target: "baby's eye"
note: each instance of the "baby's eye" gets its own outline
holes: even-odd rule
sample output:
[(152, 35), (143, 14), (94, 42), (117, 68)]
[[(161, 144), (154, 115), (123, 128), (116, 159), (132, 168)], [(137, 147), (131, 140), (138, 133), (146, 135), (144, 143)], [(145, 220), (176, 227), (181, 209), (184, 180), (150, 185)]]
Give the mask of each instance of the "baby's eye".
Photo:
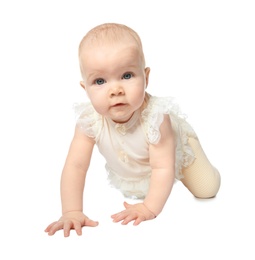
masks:
[(101, 85), (105, 83), (105, 80), (101, 78), (97, 79), (95, 81), (96, 86), (97, 85)]
[(126, 73), (123, 75), (123, 79), (128, 79), (132, 78), (133, 74), (132, 76), (132, 73)]

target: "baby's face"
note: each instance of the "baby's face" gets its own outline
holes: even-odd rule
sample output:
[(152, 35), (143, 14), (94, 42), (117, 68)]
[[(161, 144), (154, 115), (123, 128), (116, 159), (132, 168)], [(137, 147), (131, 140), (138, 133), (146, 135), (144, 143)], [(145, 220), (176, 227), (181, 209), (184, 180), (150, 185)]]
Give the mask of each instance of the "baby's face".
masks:
[(84, 87), (91, 102), (97, 112), (102, 115), (110, 118), (114, 121), (120, 123), (127, 122), (133, 114), (135, 110), (139, 109), (143, 103), (149, 75), (149, 68), (144, 68), (144, 63), (140, 52), (136, 45), (132, 43), (120, 43), (112, 45), (113, 44), (104, 44), (104, 46), (92, 46), (81, 52), (80, 62), (83, 73), (83, 82), (81, 82), (82, 87)]

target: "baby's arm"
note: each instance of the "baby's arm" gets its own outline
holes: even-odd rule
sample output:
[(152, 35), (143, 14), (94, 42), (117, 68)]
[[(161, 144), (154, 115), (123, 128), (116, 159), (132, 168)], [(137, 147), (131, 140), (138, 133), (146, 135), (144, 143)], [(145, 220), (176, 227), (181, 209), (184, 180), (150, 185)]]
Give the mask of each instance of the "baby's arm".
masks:
[(154, 218), (161, 212), (169, 196), (174, 182), (175, 174), (175, 145), (174, 134), (172, 128), (170, 119), (168, 115), (166, 115), (163, 122), (160, 127), (161, 138), (158, 144), (154, 145), (150, 145), (149, 149), (150, 163), (152, 170), (150, 185), (148, 193), (146, 197), (142, 203), (132, 205), (124, 203), (126, 209), (112, 216), (114, 222), (122, 221), (122, 224), (126, 224), (134, 220), (134, 225), (138, 225), (140, 222)]
[(150, 163), (152, 171), (150, 186), (148, 193), (143, 203), (157, 216), (162, 210), (171, 192), (175, 177), (175, 141), (170, 119), (169, 116), (165, 116), (164, 122), (162, 124), (160, 128), (161, 136), (160, 142), (156, 145), (150, 145)]
[(98, 222), (91, 220), (83, 214), (83, 193), (85, 181), (86, 174), (89, 166), (92, 153), (95, 142), (84, 134), (77, 128), (70, 146), (69, 150), (63, 170), (61, 180), (61, 190), (62, 212), (62, 217), (58, 221), (54, 222), (47, 227), (45, 231), (50, 235), (52, 235), (57, 231), (64, 228), (64, 235), (69, 236), (71, 229), (75, 229), (78, 235), (81, 235), (81, 230), (82, 226), (94, 226), (98, 225)]

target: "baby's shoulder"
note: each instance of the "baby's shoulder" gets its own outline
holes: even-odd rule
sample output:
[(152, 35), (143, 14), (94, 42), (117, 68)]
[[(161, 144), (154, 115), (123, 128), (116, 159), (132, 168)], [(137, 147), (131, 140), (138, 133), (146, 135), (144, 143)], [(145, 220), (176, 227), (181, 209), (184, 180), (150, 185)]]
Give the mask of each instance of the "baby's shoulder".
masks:
[(76, 118), (76, 124), (86, 135), (90, 137), (95, 138), (97, 137), (102, 126), (102, 116), (98, 114), (90, 102), (84, 102), (82, 103), (75, 103), (73, 106)]
[(161, 136), (160, 131), (160, 127), (164, 119), (164, 115), (169, 115), (171, 119), (172, 118), (177, 118), (182, 114), (179, 107), (175, 101), (176, 100), (172, 97), (164, 97), (150, 96), (146, 106), (144, 110), (142, 111), (141, 115), (142, 123), (144, 127), (147, 137), (150, 143), (155, 144), (159, 141)]
[(86, 117), (90, 117), (96, 114), (94, 113), (96, 112), (93, 107), (91, 103), (89, 102), (81, 102), (79, 103), (74, 103), (73, 108), (75, 115), (77, 119)]
[(168, 114), (171, 112), (176, 110), (176, 112), (179, 111), (179, 107), (176, 103), (175, 98), (173, 97), (168, 96), (166, 97), (150, 96), (146, 107), (143, 112), (144, 113), (149, 113), (153, 114), (158, 113)]

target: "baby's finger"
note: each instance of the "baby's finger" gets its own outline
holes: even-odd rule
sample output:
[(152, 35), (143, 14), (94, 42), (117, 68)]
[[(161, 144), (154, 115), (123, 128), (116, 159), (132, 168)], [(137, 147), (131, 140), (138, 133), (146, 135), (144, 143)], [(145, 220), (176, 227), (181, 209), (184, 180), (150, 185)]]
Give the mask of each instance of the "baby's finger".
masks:
[(59, 230), (63, 229), (64, 223), (61, 221), (57, 221), (59, 222), (55, 222), (55, 224), (51, 226), (50, 230), (48, 231), (48, 235), (51, 235), (49, 236), (53, 235)]
[(114, 222), (118, 222), (122, 221), (121, 225), (122, 224), (125, 225), (134, 220), (138, 217), (138, 214), (135, 212), (128, 210), (124, 210), (126, 211), (121, 212), (121, 214), (120, 214), (116, 217)]
[(113, 219), (118, 217), (122, 214), (124, 214), (122, 213), (126, 211), (125, 210), (120, 212), (119, 212), (112, 215), (111, 214), (111, 218), (113, 218)]
[(124, 220), (128, 215), (127, 211), (123, 211), (119, 213), (118, 213), (113, 216), (112, 217), (114, 222), (118, 222)]
[(126, 225), (130, 222), (136, 219), (137, 217), (137, 215), (135, 214), (129, 214), (129, 215), (125, 217), (121, 224), (124, 225)]
[(85, 225), (87, 226), (94, 227), (98, 226), (99, 222), (98, 221), (94, 221), (90, 219), (87, 219)]
[(52, 227), (58, 222), (56, 221), (54, 222), (47, 226), (47, 228), (43, 231), (48, 232), (49, 232)]
[(127, 209), (133, 206), (133, 205), (130, 204), (125, 201), (123, 204), (126, 209)]
[(137, 218), (136, 219), (133, 224), (135, 226), (139, 225), (141, 222), (146, 221), (146, 218), (144, 216), (140, 216)]
[(64, 229), (64, 237), (68, 237), (70, 235), (70, 231), (72, 227), (73, 223), (70, 221), (66, 221), (64, 224), (63, 231)]
[(111, 218), (115, 218), (119, 213), (114, 213), (116, 214), (112, 214), (111, 217)]
[(79, 234), (79, 236), (83, 234), (82, 233), (81, 223), (79, 222), (75, 222), (73, 225), (75, 230), (78, 236)]

